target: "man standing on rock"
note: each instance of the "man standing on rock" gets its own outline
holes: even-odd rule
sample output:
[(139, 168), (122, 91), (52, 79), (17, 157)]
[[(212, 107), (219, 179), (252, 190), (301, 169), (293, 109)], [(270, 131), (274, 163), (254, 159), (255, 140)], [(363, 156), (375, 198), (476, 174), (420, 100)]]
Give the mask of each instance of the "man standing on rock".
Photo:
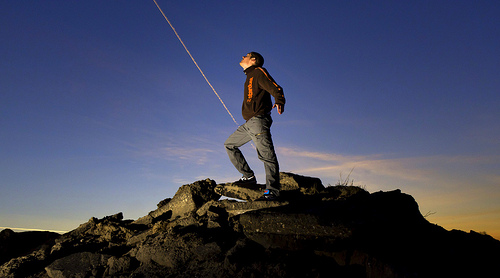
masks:
[[(231, 161), (236, 169), (244, 176), (233, 184), (240, 185), (255, 185), (257, 182), (253, 172), (248, 164), (239, 148), (251, 140), (255, 143), (259, 159), (264, 163), (266, 178), (266, 189), (263, 196), (257, 200), (276, 200), (279, 196), (280, 185), (279, 174), (279, 166), (272, 139), (270, 129), (273, 121), (271, 117), (271, 110), (276, 107), (279, 114), (284, 112), (285, 99), (282, 88), (278, 85), (269, 74), (266, 69), (262, 68), (264, 61), (263, 57), (259, 53), (251, 52), (241, 58), (240, 66), (245, 70), (246, 78), (244, 89), (244, 98), (242, 108), (242, 114), (247, 123), (242, 125), (226, 140), (224, 144)], [(274, 97), (275, 105), (272, 104), (271, 95)]]

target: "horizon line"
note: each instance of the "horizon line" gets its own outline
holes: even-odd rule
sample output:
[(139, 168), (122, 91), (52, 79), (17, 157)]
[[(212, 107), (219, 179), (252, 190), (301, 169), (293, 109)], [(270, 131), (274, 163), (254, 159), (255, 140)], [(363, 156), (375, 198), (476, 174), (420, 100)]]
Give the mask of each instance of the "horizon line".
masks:
[(62, 234), (69, 232), (70, 231), (66, 231), (50, 230), (45, 229), (27, 228), (23, 228), (5, 227), (0, 227), (2, 230), (8, 229), (16, 231), (40, 231), (53, 232), (57, 233)]

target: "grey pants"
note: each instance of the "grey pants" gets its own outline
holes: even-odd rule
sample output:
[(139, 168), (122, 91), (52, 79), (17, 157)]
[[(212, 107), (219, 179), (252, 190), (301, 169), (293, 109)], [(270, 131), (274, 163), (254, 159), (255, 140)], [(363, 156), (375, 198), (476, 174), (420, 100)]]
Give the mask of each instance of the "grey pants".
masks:
[(224, 144), (231, 162), (232, 162), (236, 169), (245, 177), (250, 177), (254, 175), (254, 173), (249, 166), (242, 153), (239, 148), (251, 140), (253, 141), (257, 150), (258, 157), (264, 164), (266, 176), (266, 189), (275, 190), (280, 190), (279, 171), (279, 166), (272, 139), (270, 129), (273, 121), (270, 115), (260, 115), (252, 118), (242, 125), (226, 140)]

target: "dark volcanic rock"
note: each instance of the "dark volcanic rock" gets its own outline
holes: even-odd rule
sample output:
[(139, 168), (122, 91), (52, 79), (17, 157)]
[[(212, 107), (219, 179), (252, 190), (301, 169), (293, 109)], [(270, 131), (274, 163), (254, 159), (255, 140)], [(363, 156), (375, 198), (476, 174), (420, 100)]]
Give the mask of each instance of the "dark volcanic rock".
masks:
[(211, 200), (216, 200), (220, 198), (219, 194), (215, 193), (214, 189), (216, 185), (215, 181), (208, 179), (202, 181), (198, 181), (192, 184), (181, 186), (172, 199), (163, 201), (158, 205), (158, 209), (149, 213), (148, 215), (137, 220), (133, 223), (140, 224), (148, 224), (148, 225), (160, 220), (166, 220), (178, 217), (182, 217), (194, 212), (205, 203)]
[(122, 213), (98, 219), (93, 216), (88, 222), (81, 224), (78, 228), (63, 235), (56, 240), (51, 250), (51, 255), (57, 257), (65, 256), (72, 253), (89, 251), (92, 252), (106, 250), (120, 249), (134, 236), (148, 228), (144, 225), (131, 224), (132, 220), (124, 221)]
[(229, 183), (230, 184), (221, 184), (216, 186), (214, 190), (217, 194), (232, 198), (236, 198), (241, 200), (252, 201), (257, 199), (263, 195), (265, 189), (265, 185), (260, 184), (256, 185), (244, 185), (240, 186)]
[(136, 221), (124, 220), (121, 213), (99, 219), (94, 217), (71, 232), (35, 241), (19, 253), (14, 253), (15, 246), (22, 246), (21, 242), (10, 240), (19, 235), (8, 230), (0, 234), (0, 250), (5, 262), (0, 267), (0, 277), (228, 277), (471, 277), (498, 277), (500, 272), (497, 267), (500, 256), (500, 242), (486, 235), (473, 232), (449, 231), (430, 223), (420, 214), (417, 202), (410, 196), (399, 191), (369, 193), (359, 187), (347, 186), (330, 186), (325, 188), (319, 179), (287, 173), (280, 173), (283, 184), (282, 198), (278, 201), (241, 202), (234, 200), (219, 200), (219, 193), (243, 199), (253, 200), (262, 193), (259, 187), (240, 188), (229, 185), (218, 185), (209, 179), (182, 186), (175, 195), (160, 202), (157, 209)]
[[(291, 173), (280, 172), (281, 191), (285, 193), (285, 197), (317, 194), (325, 189), (320, 179), (298, 175)], [(242, 200), (253, 201), (261, 197), (265, 189), (265, 185), (261, 184), (254, 185), (240, 186), (229, 183), (217, 185), (215, 188), (215, 192), (221, 195)]]
[(46, 262), (50, 253), (50, 249), (56, 239), (60, 238), (59, 234), (51, 232), (28, 232), (16, 233), (8, 229), (0, 231), (0, 277), (26, 277), (34, 273), (33, 269), (42, 268)]
[(105, 255), (97, 253), (85, 252), (75, 253), (57, 260), (45, 268), (46, 271), (49, 277), (79, 277), (83, 278), (88, 277), (99, 277), (103, 276), (110, 257), (110, 255)]
[(311, 194), (316, 194), (324, 190), (324, 186), (319, 178), (308, 177), (291, 173), (280, 172), (280, 180), (281, 186), (283, 191), (291, 191), (298, 190), (302, 193), (306, 195)]
[(61, 236), (59, 234), (51, 232), (37, 232), (39, 231), (30, 232), (16, 233), (9, 229), (4, 230), (0, 231), (0, 265), (8, 261), (12, 258), (21, 256), (29, 254), (35, 250), (42, 245), (49, 245), (53, 244), (55, 239), (59, 238)]

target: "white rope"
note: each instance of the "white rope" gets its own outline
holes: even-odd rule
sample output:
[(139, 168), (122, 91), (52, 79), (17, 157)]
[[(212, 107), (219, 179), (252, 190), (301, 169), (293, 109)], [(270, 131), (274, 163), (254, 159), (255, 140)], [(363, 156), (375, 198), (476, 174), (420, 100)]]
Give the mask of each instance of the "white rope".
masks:
[(153, 0), (159, 10), (174, 32), (180, 42), (183, 46), (186, 51), (204, 78), (213, 91), (220, 101), (236, 125), (239, 125), (219, 95), (209, 81), (187, 48), (171, 23), (166, 16), (156, 1), (157, 0)]

